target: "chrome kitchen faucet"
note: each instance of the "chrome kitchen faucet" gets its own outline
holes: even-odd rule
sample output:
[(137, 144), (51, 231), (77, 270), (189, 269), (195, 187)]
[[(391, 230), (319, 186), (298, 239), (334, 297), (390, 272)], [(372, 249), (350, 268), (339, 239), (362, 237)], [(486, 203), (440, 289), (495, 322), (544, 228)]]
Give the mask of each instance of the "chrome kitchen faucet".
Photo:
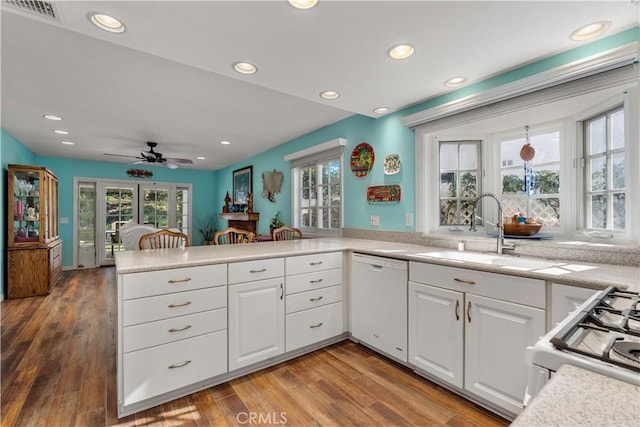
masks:
[(504, 222), (502, 204), (501, 200), (493, 193), (488, 192), (482, 194), (472, 201), (472, 210), (470, 231), (477, 231), (475, 226), (476, 206), (479, 200), (485, 197), (493, 198), (497, 202), (498, 208), (498, 220), (497, 225), (498, 231), (496, 249), (498, 254), (503, 254), (503, 250), (515, 250), (515, 243), (506, 243), (504, 240)]

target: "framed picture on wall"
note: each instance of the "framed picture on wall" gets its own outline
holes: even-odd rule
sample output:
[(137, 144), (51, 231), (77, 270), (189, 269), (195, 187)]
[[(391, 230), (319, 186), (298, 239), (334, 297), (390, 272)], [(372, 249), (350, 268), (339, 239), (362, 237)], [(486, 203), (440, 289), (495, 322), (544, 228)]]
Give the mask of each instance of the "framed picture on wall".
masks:
[(233, 205), (247, 205), (249, 195), (252, 191), (252, 165), (247, 167), (233, 171)]

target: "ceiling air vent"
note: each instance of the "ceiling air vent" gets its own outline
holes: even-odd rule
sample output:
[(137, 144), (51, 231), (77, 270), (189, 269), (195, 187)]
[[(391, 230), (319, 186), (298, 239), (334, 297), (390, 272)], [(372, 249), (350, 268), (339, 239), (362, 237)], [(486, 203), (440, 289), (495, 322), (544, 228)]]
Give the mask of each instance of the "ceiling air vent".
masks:
[(59, 15), (56, 4), (50, 1), (28, 0), (2, 0), (2, 5), (28, 13), (28, 14), (55, 20), (60, 21)]

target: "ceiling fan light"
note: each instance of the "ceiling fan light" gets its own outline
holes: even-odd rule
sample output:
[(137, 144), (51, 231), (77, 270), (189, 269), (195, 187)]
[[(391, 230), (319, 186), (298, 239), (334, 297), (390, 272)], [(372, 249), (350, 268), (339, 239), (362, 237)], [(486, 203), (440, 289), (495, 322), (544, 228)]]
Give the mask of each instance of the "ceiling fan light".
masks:
[(119, 20), (109, 15), (103, 13), (97, 12), (90, 12), (87, 16), (92, 24), (97, 27), (105, 31), (116, 33), (123, 33), (126, 29), (125, 25)]

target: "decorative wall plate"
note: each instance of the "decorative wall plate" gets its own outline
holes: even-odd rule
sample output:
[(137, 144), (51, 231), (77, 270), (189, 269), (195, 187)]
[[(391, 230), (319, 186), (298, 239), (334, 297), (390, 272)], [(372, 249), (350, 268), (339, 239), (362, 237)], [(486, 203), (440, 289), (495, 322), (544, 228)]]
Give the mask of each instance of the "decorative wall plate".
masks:
[(355, 147), (352, 152), (350, 166), (355, 176), (360, 177), (366, 176), (372, 168), (375, 158), (373, 147), (366, 142), (362, 142)]
[(379, 186), (372, 186), (368, 187), (367, 192), (367, 200), (369, 204), (399, 203), (401, 199), (401, 189), (400, 185), (383, 185)]
[(384, 174), (388, 175), (392, 175), (397, 174), (400, 170), (400, 159), (399, 154), (390, 154), (385, 157), (384, 166), (383, 164)]

